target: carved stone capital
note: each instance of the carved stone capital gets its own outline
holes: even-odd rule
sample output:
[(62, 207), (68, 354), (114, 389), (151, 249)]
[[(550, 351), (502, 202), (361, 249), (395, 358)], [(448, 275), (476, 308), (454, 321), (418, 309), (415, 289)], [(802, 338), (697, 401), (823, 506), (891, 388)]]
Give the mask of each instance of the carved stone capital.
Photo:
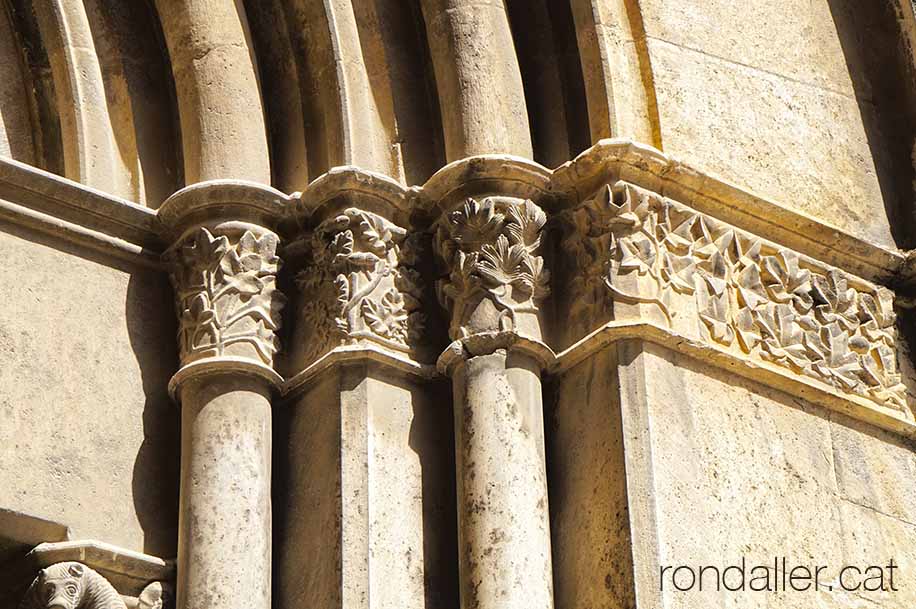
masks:
[(202, 359), (227, 356), (249, 358), (270, 367), (280, 346), (276, 334), (280, 324), (280, 311), (286, 299), (276, 290), (276, 275), (280, 262), (277, 252), (278, 238), (276, 234), (255, 225), (234, 226), (232, 230), (216, 230), (201, 226), (187, 233), (168, 253), (172, 280), (175, 287), (179, 319), (178, 339), (182, 364), (186, 365)]
[(281, 312), (286, 299), (276, 288), (276, 276), (281, 264), (278, 255), (279, 237), (268, 225), (270, 214), (275, 215), (285, 195), (263, 186), (232, 182), (213, 182), (194, 185), (175, 194), (164, 204), (162, 216), (176, 235), (171, 246), (164, 255), (175, 291), (179, 323), (178, 342), (182, 367), (171, 385), (199, 373), (211, 374), (224, 368), (233, 372), (250, 372), (276, 383), (279, 379), (272, 369), (275, 355), (279, 349), (278, 330), (281, 324)]
[(307, 349), (303, 356), (304, 361), (314, 361), (337, 346), (367, 340), (397, 351), (411, 353), (423, 329), (424, 317), (421, 308), (422, 289), (420, 276), (414, 267), (419, 247), (419, 235), (409, 237), (405, 229), (378, 214), (349, 206), (319, 223), (312, 232), (309, 240), (304, 267), (295, 277), (302, 296), (298, 319), (307, 333)]
[(539, 342), (542, 337), (542, 321), (541, 304), (550, 292), (548, 271), (541, 253), (542, 235), (547, 218), (545, 212), (529, 199), (501, 196), (489, 196), (482, 198), (467, 198), (459, 208), (443, 215), (436, 224), (434, 243), (436, 254), (444, 264), (447, 274), (436, 283), (440, 303), (450, 314), (449, 336), (455, 341), (475, 334), (493, 332), (511, 332)]
[(597, 326), (609, 319), (652, 319), (682, 334), (730, 350), (744, 358), (817, 380), (839, 392), (862, 396), (891, 409), (906, 411), (906, 390), (897, 367), (897, 335), (892, 292), (698, 212), (682, 204), (622, 181), (602, 188), (597, 195), (563, 214), (566, 232), (562, 248), (580, 270), (567, 284), (570, 318), (592, 318)]
[(298, 294), (294, 347), (290, 360), (294, 369), (306, 374), (316, 369), (315, 364), (333, 352), (363, 348), (378, 349), (406, 361), (415, 361), (425, 321), (421, 306), (423, 288), (420, 274), (416, 267), (423, 245), (423, 234), (409, 232), (409, 190), (389, 178), (354, 168), (338, 168), (316, 179), (307, 195), (303, 195), (295, 211), (300, 239), (290, 248), (295, 250), (295, 278)]

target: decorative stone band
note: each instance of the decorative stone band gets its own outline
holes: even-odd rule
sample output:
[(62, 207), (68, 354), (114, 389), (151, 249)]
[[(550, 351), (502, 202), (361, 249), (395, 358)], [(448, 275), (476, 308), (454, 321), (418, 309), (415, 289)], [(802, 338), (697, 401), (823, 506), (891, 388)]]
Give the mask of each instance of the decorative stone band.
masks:
[(892, 291), (874, 285), (714, 219), (657, 194), (621, 181), (600, 190), (596, 196), (564, 214), (567, 233), (563, 246), (582, 271), (570, 283), (573, 316), (586, 307), (597, 319), (613, 307), (613, 319), (642, 318), (646, 312), (620, 304), (648, 305), (660, 313), (661, 322), (687, 336), (714, 343), (752, 360), (762, 360), (829, 385), (839, 391), (865, 397), (883, 406), (902, 411), (906, 410), (906, 391), (897, 368), (897, 339)]
[[(421, 288), (414, 270), (431, 277), (422, 239), (432, 237), (446, 268), (437, 284), (440, 300), (449, 309), (451, 337), (463, 340), (474, 333), (507, 331), (563, 348), (612, 319), (655, 324), (677, 335), (724, 350), (749, 366), (762, 366), (803, 383), (814, 383), (854, 402), (901, 409), (905, 398), (897, 366), (891, 292), (868, 282), (898, 286), (904, 294), (916, 284), (916, 255), (872, 244), (820, 221), (737, 188), (647, 146), (623, 140), (603, 140), (554, 171), (515, 156), (491, 155), (455, 161), (439, 171), (421, 187), (405, 188), (390, 178), (351, 167), (333, 169), (291, 197), (261, 185), (230, 181), (198, 184), (179, 191), (157, 213), (15, 162), (0, 159), (0, 218), (143, 264), (168, 244), (178, 287), (184, 367), (172, 382), (229, 366), (280, 382), (272, 367), (281, 298), (275, 291), (278, 252), (272, 235), (305, 236), (300, 253), (313, 264), (298, 274), (300, 290), (319, 296), (298, 311), (324, 340), (292, 341), (310, 350), (294, 360), (287, 388), (301, 385), (310, 371), (343, 359), (365, 356), (428, 376), (431, 369), (415, 351), (422, 344), (444, 343), (426, 329), (423, 341), (414, 341), (423, 321), (416, 304)], [(545, 254), (531, 246), (545, 241), (539, 208), (565, 221), (564, 254), (552, 261), (557, 309), (564, 323), (544, 323)], [(623, 183), (605, 202), (593, 196), (604, 184)], [(472, 229), (492, 233), (490, 242), (464, 238)], [(197, 256), (211, 255), (209, 268)], [(291, 242), (281, 254), (291, 256)]]
[(270, 218), (285, 201), (286, 196), (266, 187), (238, 182), (206, 182), (181, 190), (167, 200), (160, 213), (178, 235), (164, 255), (175, 290), (179, 322), (178, 339), (182, 367), (169, 385), (175, 391), (180, 382), (194, 375), (227, 372), (254, 374), (278, 385), (282, 379), (272, 370), (274, 357), (279, 349), (278, 333), (285, 296), (276, 289), (276, 276), (280, 266), (278, 254), (279, 237), (269, 226)]

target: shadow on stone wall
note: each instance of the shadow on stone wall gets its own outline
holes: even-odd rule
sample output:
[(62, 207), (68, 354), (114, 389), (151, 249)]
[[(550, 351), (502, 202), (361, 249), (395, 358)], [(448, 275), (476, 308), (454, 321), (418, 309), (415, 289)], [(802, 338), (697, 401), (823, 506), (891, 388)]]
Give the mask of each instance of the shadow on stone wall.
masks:
[(177, 550), (178, 498), (180, 475), (180, 409), (171, 401), (167, 391), (168, 380), (178, 367), (174, 317), (171, 290), (165, 274), (141, 271), (132, 273), (128, 286), (125, 307), (129, 340), (141, 372), (142, 388), (146, 398), (143, 411), (143, 426), (144, 438), (134, 462), (132, 487), (134, 508), (144, 533), (144, 552), (165, 558), (175, 558)]
[(906, 43), (906, 29), (916, 27), (914, 23), (901, 22), (895, 12), (895, 3), (902, 0), (884, 0), (865, 2), (858, 0), (828, 0), (849, 72), (876, 170), (892, 235), (897, 245), (902, 248), (916, 247), (914, 212), (914, 137), (916, 133), (916, 75)]

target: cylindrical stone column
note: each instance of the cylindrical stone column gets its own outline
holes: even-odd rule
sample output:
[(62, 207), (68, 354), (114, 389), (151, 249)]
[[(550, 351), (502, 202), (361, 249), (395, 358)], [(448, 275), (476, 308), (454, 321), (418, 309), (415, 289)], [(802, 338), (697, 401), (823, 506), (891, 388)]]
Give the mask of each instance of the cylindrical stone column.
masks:
[(439, 359), (439, 368), (452, 378), (454, 396), (459, 530), (459, 559), (462, 609), (553, 609), (552, 574), (540, 371), (553, 354), (541, 341), (541, 302), (548, 293), (548, 277), (540, 251), (541, 232), (547, 217), (532, 201), (509, 197), (467, 199), (460, 208), (442, 217), (437, 228), (436, 247), (449, 272), (439, 283), (440, 300), (451, 312), (450, 336), (454, 341)]
[(275, 288), (278, 238), (269, 226), (285, 196), (271, 189), (244, 183), (210, 182), (191, 186), (173, 195), (161, 208), (161, 218), (177, 237), (166, 255), (176, 293), (179, 322), (178, 338), (182, 365), (170, 383), (170, 390), (182, 409), (182, 440), (177, 593), (177, 609), (213, 609), (222, 607), (271, 608), (271, 393), (281, 380), (272, 367), (278, 346), (276, 336), (284, 298)]
[(533, 153), (524, 89), (509, 22), (503, 0), (421, 0), (442, 111), (447, 160), (453, 161), (474, 155), (505, 153), (531, 158)]

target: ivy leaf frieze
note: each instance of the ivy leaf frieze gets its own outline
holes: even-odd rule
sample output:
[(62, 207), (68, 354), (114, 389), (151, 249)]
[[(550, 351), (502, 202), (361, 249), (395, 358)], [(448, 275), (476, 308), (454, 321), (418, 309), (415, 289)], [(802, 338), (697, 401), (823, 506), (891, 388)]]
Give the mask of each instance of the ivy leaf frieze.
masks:
[(578, 262), (582, 275), (571, 282), (573, 310), (595, 313), (611, 307), (614, 301), (655, 304), (669, 326), (683, 324), (684, 316), (695, 310), (698, 335), (707, 341), (817, 379), (841, 391), (863, 396), (895, 409), (906, 411), (906, 393), (898, 368), (893, 294), (889, 290), (851, 278), (838, 269), (826, 267), (660, 196), (625, 183), (606, 187), (593, 198), (565, 213), (563, 249)]

